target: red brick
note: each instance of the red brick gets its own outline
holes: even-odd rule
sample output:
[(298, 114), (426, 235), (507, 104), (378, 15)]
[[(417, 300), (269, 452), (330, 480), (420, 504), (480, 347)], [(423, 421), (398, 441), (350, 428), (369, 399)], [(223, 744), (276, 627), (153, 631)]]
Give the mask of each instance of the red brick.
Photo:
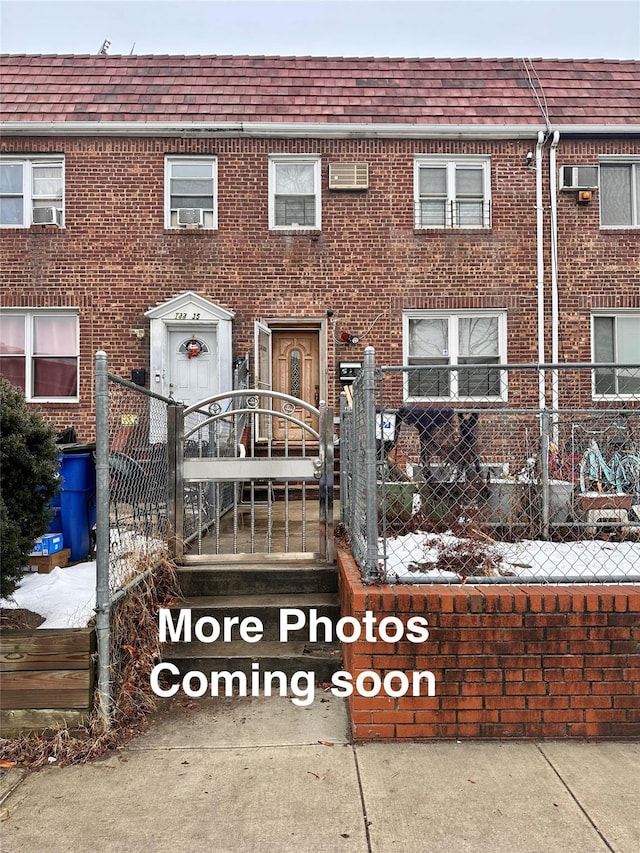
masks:
[(542, 709), (542, 718), (545, 723), (574, 722), (581, 721), (582, 714), (578, 718), (575, 709), (568, 710)]
[(383, 724), (372, 724), (358, 724), (354, 726), (352, 734), (355, 739), (390, 739), (395, 737), (395, 725)]
[(524, 709), (526, 706), (526, 701), (524, 696), (506, 696), (489, 696), (485, 697), (484, 704), (485, 708), (490, 709)]
[(503, 694), (503, 684), (500, 682), (465, 682), (461, 687), (461, 695), (468, 696), (495, 696)]
[(481, 709), (483, 706), (483, 701), (481, 697), (458, 696), (459, 697), (449, 697), (441, 699), (441, 705), (443, 709), (453, 709), (462, 710)]
[(575, 696), (571, 697), (570, 704), (571, 708), (586, 708), (597, 709), (610, 708), (612, 704), (612, 699), (608, 696), (599, 696), (588, 695), (584, 696)]
[(416, 739), (427, 738), (425, 739), (438, 738), (440, 735), (440, 726), (436, 724), (421, 723), (412, 725), (400, 724), (396, 726), (396, 737), (400, 739)]
[[(633, 685), (626, 682), (594, 682), (591, 687), (592, 695), (607, 695), (615, 697), (619, 695), (629, 695), (633, 693)], [(634, 701), (638, 704), (638, 699), (632, 697)]]
[(594, 708), (585, 709), (585, 722), (588, 723), (592, 722), (607, 723), (615, 721), (624, 722), (629, 722), (624, 717), (625, 713), (623, 710)]
[(550, 682), (548, 685), (548, 690), (550, 695), (577, 695), (590, 693), (590, 683), (583, 681), (573, 681), (571, 682)]
[(566, 696), (557, 696), (541, 695), (539, 696), (530, 696), (527, 700), (527, 707), (534, 709), (569, 709), (569, 698)]
[(505, 684), (505, 692), (507, 696), (512, 695), (545, 695), (547, 692), (547, 687), (544, 683), (538, 682), (515, 682)]
[(500, 718), (501, 712), (497, 710), (477, 710), (461, 710), (457, 712), (457, 722), (461, 724), (498, 722)]
[(521, 723), (537, 722), (542, 720), (542, 712), (538, 710), (502, 710), (500, 713), (500, 721), (507, 723), (514, 723), (523, 722)]
[(384, 723), (392, 724), (401, 723), (414, 723), (414, 714), (410, 711), (374, 711), (371, 715), (371, 721), (373, 724)]
[(617, 695), (613, 697), (613, 708), (627, 708), (635, 710), (639, 710), (639, 703), (637, 697), (632, 695)]

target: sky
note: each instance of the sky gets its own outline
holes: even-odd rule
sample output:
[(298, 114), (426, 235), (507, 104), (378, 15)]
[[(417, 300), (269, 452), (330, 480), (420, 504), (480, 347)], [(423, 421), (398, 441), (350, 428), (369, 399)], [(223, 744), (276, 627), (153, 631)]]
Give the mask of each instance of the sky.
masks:
[(97, 54), (104, 45), (108, 54), (219, 54), (429, 57), (526, 57), (640, 59), (640, 0), (411, 0), (240, 0), (0, 0), (0, 53)]

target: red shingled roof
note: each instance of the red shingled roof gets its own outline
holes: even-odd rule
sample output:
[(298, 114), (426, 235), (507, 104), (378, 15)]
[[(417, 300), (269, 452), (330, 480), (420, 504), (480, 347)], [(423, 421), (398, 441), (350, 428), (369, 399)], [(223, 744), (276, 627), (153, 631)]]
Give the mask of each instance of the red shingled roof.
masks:
[(640, 61), (534, 59), (424, 59), (229, 56), (197, 56), (7, 55), (0, 57), (0, 122), (136, 122), (275, 122), (421, 124), (545, 124), (540, 104), (545, 105), (552, 125), (609, 125), (640, 124)]

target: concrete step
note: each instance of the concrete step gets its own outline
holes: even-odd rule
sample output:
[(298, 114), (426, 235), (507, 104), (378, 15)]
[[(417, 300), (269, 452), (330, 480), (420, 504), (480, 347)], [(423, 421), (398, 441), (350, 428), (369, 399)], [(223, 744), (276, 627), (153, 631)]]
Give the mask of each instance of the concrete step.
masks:
[[(188, 610), (191, 627), (203, 616), (217, 620), (223, 636), (212, 643), (196, 640), (164, 644), (163, 661), (175, 665), (180, 673), (171, 680), (177, 681), (190, 671), (202, 672), (209, 681), (212, 673), (242, 673), (248, 680), (249, 690), (257, 677), (261, 694), (264, 690), (263, 672), (281, 672), (288, 682), (295, 673), (311, 673), (317, 685), (330, 681), (332, 674), (342, 668), (342, 654), (340, 642), (325, 642), (324, 623), (319, 623), (318, 642), (311, 642), (310, 625), (312, 616), (327, 617), (334, 626), (340, 615), (335, 566), (297, 561), (272, 563), (212, 564), (179, 568), (178, 579), (185, 599), (171, 607), (174, 625), (180, 610)], [(280, 641), (280, 623), (282, 608), (299, 609), (305, 616), (304, 625), (289, 633), (291, 639)], [(239, 622), (248, 615), (260, 620), (257, 643), (239, 639)], [(208, 621), (203, 624), (204, 636), (209, 636), (214, 626)], [(237, 690), (242, 676), (234, 677)], [(272, 691), (277, 695), (279, 691), (277, 680)], [(220, 690), (226, 690), (223, 682)], [(225, 639), (225, 624), (228, 632)]]
[(284, 563), (280, 562), (271, 566), (262, 564), (223, 564), (182, 567), (178, 569), (177, 575), (183, 595), (188, 598), (206, 596), (269, 594), (281, 596), (320, 593), (337, 593), (337, 570), (335, 566), (329, 565)]
[[(312, 672), (316, 685), (329, 682), (333, 673), (342, 669), (342, 656), (340, 643), (315, 643), (296, 641), (285, 642), (261, 641), (254, 644), (241, 641), (207, 643), (195, 642), (168, 644), (164, 647), (163, 662), (174, 664), (179, 670), (181, 679), (187, 673), (193, 671), (202, 672), (209, 681), (212, 673), (241, 673), (247, 678), (250, 692), (252, 677), (259, 679), (260, 693), (264, 693), (264, 673), (283, 672), (289, 681), (296, 672)], [(273, 694), (278, 694), (277, 680), (274, 684)], [(175, 683), (180, 677), (175, 676), (168, 679)], [(236, 690), (239, 681), (236, 677)]]
[[(279, 641), (281, 614), (282, 609), (289, 608), (301, 611), (305, 618), (304, 627), (297, 635), (302, 636), (302, 630), (307, 630), (310, 623), (310, 612), (314, 611), (313, 616), (327, 618), (334, 626), (340, 615), (339, 599), (335, 593), (287, 594), (280, 595), (272, 593), (259, 595), (254, 594), (207, 596), (190, 597), (171, 608), (175, 625), (179, 610), (188, 608), (191, 612), (191, 621), (193, 625), (203, 616), (210, 617), (217, 620), (222, 630), (226, 620), (236, 618), (241, 621), (249, 616), (256, 617), (263, 625), (263, 641)], [(324, 621), (318, 627), (318, 637), (324, 640)], [(229, 622), (231, 636), (238, 636), (238, 628)], [(293, 615), (289, 623), (293, 625)]]

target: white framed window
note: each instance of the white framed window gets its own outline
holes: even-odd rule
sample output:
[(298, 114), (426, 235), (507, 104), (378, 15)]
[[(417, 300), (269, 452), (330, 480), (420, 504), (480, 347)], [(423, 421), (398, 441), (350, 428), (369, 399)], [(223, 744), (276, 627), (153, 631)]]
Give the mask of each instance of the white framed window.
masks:
[(304, 230), (321, 230), (321, 161), (318, 155), (272, 155), (269, 159), (269, 229)]
[(601, 159), (599, 168), (600, 186), (600, 223), (602, 228), (640, 228), (640, 158), (613, 158)]
[(13, 384), (24, 391), (26, 399), (32, 401), (65, 402), (78, 400), (79, 334), (77, 313), (65, 311), (43, 311), (35, 310), (8, 311), (0, 313), (0, 373)]
[(2, 156), (0, 160), (0, 228), (25, 228), (34, 225), (53, 224), (64, 227), (64, 159), (60, 157), (12, 157)]
[(217, 195), (217, 157), (186, 157), (166, 156), (165, 161), (165, 228), (201, 227), (207, 229), (218, 229)]
[(490, 367), (506, 363), (506, 311), (475, 311), (453, 312), (416, 310), (404, 312), (403, 331), (404, 365), (423, 369), (407, 371), (405, 377), (404, 398), (409, 401), (436, 400), (506, 400), (507, 388), (506, 371)]
[(437, 229), (456, 228), (485, 229), (491, 227), (490, 158), (471, 156), (451, 157), (447, 155), (420, 156), (414, 160), (414, 223), (416, 229)]
[[(596, 363), (640, 365), (640, 311), (593, 313), (592, 318), (592, 361)], [(640, 397), (640, 369), (607, 367), (593, 370), (593, 397)]]

